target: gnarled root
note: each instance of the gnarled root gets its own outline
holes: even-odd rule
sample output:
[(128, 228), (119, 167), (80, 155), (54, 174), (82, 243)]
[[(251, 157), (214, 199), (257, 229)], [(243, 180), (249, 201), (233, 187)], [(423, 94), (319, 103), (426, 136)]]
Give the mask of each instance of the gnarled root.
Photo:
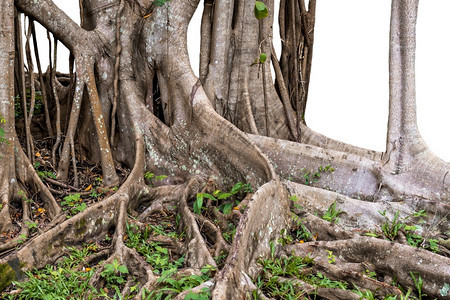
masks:
[(255, 276), (258, 272), (257, 260), (262, 257), (269, 257), (271, 252), (270, 243), (275, 243), (280, 236), (280, 233), (283, 228), (288, 228), (290, 223), (290, 216), (287, 192), (280, 182), (274, 180), (262, 186), (253, 196), (237, 228), (234, 241), (224, 267), (216, 276), (216, 285), (212, 294), (214, 299), (222, 299), (241, 298), (254, 289), (251, 277)]
[[(364, 262), (372, 264), (377, 275), (388, 280), (383, 281), (387, 286), (393, 282), (387, 282), (395, 277), (397, 283), (405, 288), (414, 288), (415, 286), (411, 273), (416, 277), (421, 276), (423, 283), (422, 291), (431, 297), (440, 297), (439, 289), (443, 287), (444, 283), (450, 281), (450, 259), (424, 250), (383, 240), (370, 237), (358, 237), (353, 239), (333, 241), (327, 241), (313, 242), (288, 246), (284, 249), (288, 253), (292, 253), (297, 256), (304, 256), (309, 255), (326, 262), (330, 250), (336, 258), (336, 264), (338, 267), (341, 262), (363, 263)], [(384, 293), (390, 293), (399, 294), (392, 290), (383, 289)], [(408, 257), (408, 259), (398, 259), (401, 257)], [(328, 275), (333, 272), (327, 271)], [(342, 274), (338, 277), (342, 278)], [(368, 285), (367, 281), (364, 285)]]

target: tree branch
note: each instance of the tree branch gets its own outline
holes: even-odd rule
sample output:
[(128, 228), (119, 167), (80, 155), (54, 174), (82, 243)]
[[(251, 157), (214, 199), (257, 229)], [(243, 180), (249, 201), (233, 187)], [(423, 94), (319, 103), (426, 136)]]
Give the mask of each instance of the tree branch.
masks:
[(77, 24), (50, 0), (35, 1), (27, 0), (16, 0), (15, 4), (17, 8), (24, 12), (27, 16), (31, 16), (47, 29), (53, 33), (55, 37), (59, 40), (71, 51), (75, 51), (76, 47), (82, 45), (90, 45), (86, 42), (91, 34), (87, 31), (84, 30)]

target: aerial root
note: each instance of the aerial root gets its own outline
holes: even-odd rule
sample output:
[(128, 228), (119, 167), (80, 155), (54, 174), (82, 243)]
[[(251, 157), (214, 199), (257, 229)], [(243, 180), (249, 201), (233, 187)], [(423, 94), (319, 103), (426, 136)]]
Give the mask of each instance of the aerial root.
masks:
[(18, 141), (17, 141), (15, 147), (19, 149), (15, 156), (16, 169), (16, 173), (18, 181), (23, 183), (28, 184), (32, 187), (34, 191), (39, 192), (41, 198), (44, 202), (44, 206), (48, 213), (50, 218), (52, 219), (62, 213), (62, 209), (61, 208), (47, 187), (39, 177), (36, 171), (32, 165), (28, 158), (23, 151)]
[[(20, 231), (14, 239), (0, 245), (0, 253), (24, 243), (29, 238), (29, 226), (32, 222), (32, 215), (28, 201), (27, 192), (19, 188), (28, 184), (35, 192), (39, 192), (48, 216), (53, 225), (55, 220), (61, 220), (60, 216), (62, 211), (59, 205), (49, 190), (40, 179), (32, 165), (20, 146), (17, 141), (16, 146), (18, 150), (15, 154), (15, 172), (18, 183), (14, 181), (4, 184), (2, 188), (3, 192), (1, 198), (2, 209), (0, 211), (0, 232), (7, 232), (13, 229), (12, 218), (10, 214), (10, 209), (11, 201), (20, 201), (22, 209), (22, 219), (17, 221), (21, 228)], [(45, 231), (50, 227), (47, 225)], [(9, 187), (11, 183), (13, 186)]]
[[(25, 197), (21, 197), (22, 211), (22, 220), (20, 223), (21, 230), (20, 231), (15, 238), (7, 242), (0, 245), (0, 253), (7, 250), (11, 249), (23, 243), (28, 239), (30, 232), (28, 225), (30, 222), (31, 224), (29, 203), (27, 203), (27, 198)], [(10, 217), (9, 214), (8, 217)]]

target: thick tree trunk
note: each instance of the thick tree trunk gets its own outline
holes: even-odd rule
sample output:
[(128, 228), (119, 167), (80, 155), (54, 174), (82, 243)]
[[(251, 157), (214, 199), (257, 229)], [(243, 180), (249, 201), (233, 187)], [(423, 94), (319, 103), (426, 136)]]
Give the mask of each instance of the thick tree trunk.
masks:
[(15, 181), (14, 149), (13, 149), (15, 136), (14, 133), (14, 90), (14, 42), (15, 38), (14, 17), (14, 7), (13, 2), (4, 0), (0, 3), (2, 8), (0, 14), (2, 21), (0, 24), (0, 45), (2, 45), (2, 50), (0, 53), (0, 73), (2, 77), (0, 87), (0, 127), (2, 132), (0, 146), (0, 155), (2, 160), (9, 161), (9, 164), (4, 164), (0, 177), (1, 182), (0, 188), (2, 191), (1, 200), (2, 208), (0, 211), (0, 231), (4, 232), (10, 230), (12, 226), (11, 220), (9, 216), (9, 201), (10, 196), (13, 192), (13, 188)]

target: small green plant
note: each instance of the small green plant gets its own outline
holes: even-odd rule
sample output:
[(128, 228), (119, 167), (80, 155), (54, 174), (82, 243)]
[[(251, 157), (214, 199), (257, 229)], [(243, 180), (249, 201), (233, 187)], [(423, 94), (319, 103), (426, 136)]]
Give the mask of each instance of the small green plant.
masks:
[(377, 238), (381, 235), (375, 230), (377, 229), (372, 229), (374, 230), (364, 233), (364, 235)]
[(153, 232), (151, 233), (158, 235), (162, 235), (167, 236), (173, 239), (181, 239), (183, 236), (183, 234), (179, 234), (171, 228), (171, 224), (170, 224), (166, 222), (161, 223), (163, 224), (157, 225), (147, 225), (149, 226), (146, 228), (148, 231), (148, 228)]
[(126, 230), (127, 238), (125, 241), (125, 245), (130, 248), (134, 248), (138, 253), (144, 257), (147, 262), (151, 264), (153, 268), (153, 272), (156, 274), (162, 274), (165, 270), (176, 269), (175, 270), (183, 265), (184, 261), (184, 257), (172, 261), (167, 248), (162, 247), (160, 243), (156, 242), (148, 242), (148, 239), (152, 233), (152, 227), (147, 227), (142, 231), (139, 230), (136, 225), (127, 223)]
[(403, 228), (404, 228), (406, 224), (400, 221), (399, 216), (399, 212), (397, 211), (392, 221), (390, 221), (386, 215), (386, 210), (382, 212), (380, 210), (379, 213), (386, 218), (386, 221), (382, 224), (381, 228), (384, 234), (389, 240), (394, 241), (397, 236), (399, 231)]
[(228, 253), (224, 251), (221, 251), (219, 255), (220, 256), (213, 257), (213, 258), (215, 261), (218, 267), (221, 268), (223, 266), (228, 255)]
[(213, 194), (205, 193), (197, 193), (196, 198), (193, 205), (193, 210), (195, 214), (200, 214), (204, 208), (203, 205), (205, 197), (206, 198), (211, 200), (218, 204), (218, 203), (223, 202), (218, 205), (218, 209), (225, 215), (229, 215), (234, 207), (240, 203), (235, 199), (237, 194), (242, 190), (245, 193), (249, 193), (254, 191), (251, 188), (250, 184), (245, 184), (241, 182), (237, 182), (232, 188), (229, 192), (223, 192), (219, 190), (214, 191)]
[(323, 166), (319, 166), (319, 172), (324, 173), (331, 173), (335, 171), (335, 169), (329, 165), (328, 165), (324, 167)]
[(299, 210), (303, 210), (303, 207), (298, 204), (297, 201), (298, 203), (298, 199), (297, 195), (292, 195), (288, 198), (293, 202), (294, 207)]
[(27, 236), (24, 234), (20, 234), (17, 242), (20, 244), (22, 244), (27, 240)]
[[(5, 137), (5, 133), (6, 133), (4, 129), (1, 126), (0, 128), (0, 143), (4, 143), (8, 141), (7, 140)], [(0, 125), (6, 123), (6, 121), (0, 114)]]
[[(216, 272), (216, 268), (210, 265), (206, 265), (201, 268), (201, 275), (194, 274), (187, 276), (177, 277), (175, 276), (177, 269), (173, 268), (163, 271), (162, 275), (157, 281), (157, 286), (150, 294), (150, 299), (171, 299), (176, 295), (182, 292), (193, 288), (201, 284), (212, 277), (214, 272)], [(209, 299), (210, 295), (208, 287), (199, 293), (194, 293), (192, 292), (188, 293), (189, 297), (188, 299)]]
[(149, 186), (153, 186), (154, 185), (156, 181), (161, 181), (168, 177), (165, 175), (155, 175), (155, 174), (151, 172), (147, 172), (144, 174), (144, 178), (148, 180), (150, 182)]
[(63, 210), (68, 212), (70, 216), (72, 216), (86, 209), (87, 207), (86, 203), (82, 202), (81, 195), (78, 193), (74, 194), (71, 194), (67, 196), (64, 197), (62, 202), (61, 203)]
[(311, 284), (315, 285), (319, 287), (332, 288), (347, 289), (348, 284), (345, 282), (335, 281), (330, 279), (326, 276), (319, 272), (318, 271), (316, 275), (312, 274), (305, 276), (304, 280)]
[(267, 275), (273, 276), (294, 277), (301, 277), (302, 269), (310, 267), (313, 265), (313, 258), (308, 256), (304, 257), (296, 256), (293, 255), (286, 258), (279, 258), (261, 259), (257, 262), (263, 267), (264, 272), (267, 272)]
[(211, 293), (210, 293), (208, 288), (204, 287), (201, 292), (198, 293), (190, 292), (185, 296), (184, 300), (209, 300), (211, 297)]
[(118, 186), (111, 187), (104, 187), (103, 184), (103, 178), (101, 177), (95, 177), (93, 182), (87, 189), (87, 190), (92, 189), (91, 194), (90, 192), (90, 197), (94, 198), (98, 198), (97, 199), (103, 195), (107, 195), (111, 193), (115, 192), (118, 190)]
[(419, 210), (421, 211), (417, 211), (412, 214), (413, 217), (427, 217), (426, 211), (424, 210)]
[(330, 264), (334, 264), (336, 260), (336, 256), (334, 254), (333, 256), (333, 251), (327, 250), (326, 249), (328, 262)]
[(324, 214), (323, 213), (322, 219), (323, 219), (332, 223), (337, 223), (339, 220), (338, 215), (344, 212), (340, 209), (336, 210), (336, 201), (332, 203)]
[(250, 183), (246, 183), (248, 184), (243, 184), (243, 192), (246, 193), (254, 193), (254, 190), (252, 188)]
[(362, 291), (356, 286), (354, 286), (355, 288), (356, 289), (352, 291), (360, 296), (360, 299), (375, 300), (377, 299), (372, 292), (373, 291), (368, 290), (364, 290)]
[(376, 279), (376, 275), (377, 276), (376, 272), (374, 272), (369, 270), (365, 270), (363, 274), (368, 277), (374, 279)]
[(302, 257), (292, 255), (292, 256), (285, 258), (279, 258), (261, 259), (257, 262), (263, 266), (262, 274), (257, 279), (256, 285), (258, 290), (257, 292), (253, 294), (254, 299), (258, 299), (258, 291), (260, 290), (270, 297), (278, 299), (299, 299), (304, 293), (301, 289), (302, 287), (289, 280), (280, 281), (279, 277), (288, 278), (296, 278), (309, 284), (314, 286), (315, 288), (319, 287), (347, 289), (347, 283), (331, 280), (320, 272), (312, 275), (309, 271), (314, 264), (314, 260), (308, 256)]
[(300, 242), (308, 241), (312, 236), (311, 232), (310, 232), (302, 222), (303, 219), (302, 219), (295, 214), (293, 214), (292, 217), (295, 224), (292, 229), (292, 235), (294, 238)]
[[(42, 108), (43, 104), (42, 99), (42, 91), (35, 91), (35, 99), (34, 114), (37, 115), (42, 113)], [(20, 95), (16, 95), (15, 98), (15, 117), (16, 119), (21, 118), (23, 118), (23, 113), (22, 104), (21, 100)], [(26, 99), (29, 100), (31, 99), (31, 91), (30, 89), (26, 89)], [(31, 101), (26, 101), (27, 103), (27, 113), (29, 113), (30, 109)]]
[(223, 238), (228, 242), (231, 243), (233, 239), (236, 232), (236, 227), (233, 223), (229, 222), (228, 221), (228, 226), (229, 230), (222, 233)]
[(269, 241), (269, 245), (270, 249), (271, 258), (274, 259), (274, 257), (276, 249), (276, 245), (274, 241)]
[(32, 203), (33, 201), (33, 199), (27, 197), (27, 195), (25, 191), (21, 190), (19, 190), (18, 195), (20, 197), (24, 200), (25, 200), (26, 203)]
[(329, 165), (328, 165), (324, 167), (323, 166), (319, 166), (318, 170), (316, 171), (311, 170), (309, 171), (305, 169), (306, 168), (301, 169), (300, 174), (304, 179), (304, 184), (307, 185), (311, 185), (319, 180), (323, 173), (331, 173), (335, 171), (336, 170)]
[(35, 222), (31, 222), (25, 221), (25, 223), (29, 229), (37, 228), (37, 223)]
[[(272, 299), (285, 299), (292, 300), (301, 299), (302, 292), (297, 284), (292, 281), (285, 281), (281, 282), (278, 277), (274, 277), (264, 280), (260, 287), (261, 290)], [(253, 295), (253, 299), (260, 299), (256, 291)], [(258, 280), (262, 282), (262, 280), (259, 276)]]
[(268, 10), (266, 6), (263, 2), (259, 1), (255, 1), (254, 12), (255, 17), (259, 20), (262, 19), (266, 18), (268, 15)]
[(128, 274), (128, 270), (126, 266), (119, 264), (119, 263), (116, 258), (111, 264), (106, 264), (104, 265), (104, 269), (100, 274), (105, 280), (107, 285), (112, 287), (113, 286), (119, 284), (119, 285), (123, 284), (126, 280), (126, 274)]
[(423, 248), (431, 250), (431, 251), (436, 253), (439, 252), (439, 247), (437, 243), (439, 241), (435, 239), (429, 239), (428, 238), (427, 243), (423, 243), (422, 246)]
[(411, 277), (412, 277), (416, 288), (418, 293), (419, 299), (420, 300), (422, 300), (422, 298), (427, 296), (427, 295), (422, 293), (423, 283), (423, 281), (420, 275), (416, 278), (413, 272), (410, 272)]
[(293, 240), (293, 238), (292, 236), (288, 234), (287, 230), (284, 228), (280, 231), (281, 236), (278, 240), (278, 243), (282, 245), (283, 246), (287, 245), (292, 244)]
[(36, 161), (33, 165), (38, 175), (41, 179), (49, 178), (56, 179), (56, 177), (54, 173), (46, 170), (41, 170), (41, 163), (38, 161)]
[(196, 198), (193, 205), (193, 210), (195, 214), (201, 214), (203, 206), (204, 198), (206, 198), (210, 199), (214, 201), (217, 201), (217, 199), (213, 196), (208, 193), (197, 193)]

